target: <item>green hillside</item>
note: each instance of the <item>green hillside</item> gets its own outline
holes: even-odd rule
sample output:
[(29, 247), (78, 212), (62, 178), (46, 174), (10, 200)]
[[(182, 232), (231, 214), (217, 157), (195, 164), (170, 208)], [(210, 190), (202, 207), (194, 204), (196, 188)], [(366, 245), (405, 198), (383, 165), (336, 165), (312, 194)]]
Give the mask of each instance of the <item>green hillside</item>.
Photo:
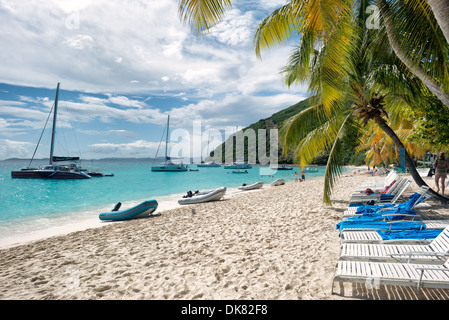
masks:
[[(260, 120), (239, 131), (240, 134), (246, 135), (249, 129), (254, 130), (257, 144), (256, 145), (256, 150), (250, 148), (250, 155), (256, 155), (256, 159), (259, 164), (258, 153), (258, 147), (259, 143), (257, 135), (258, 130), (263, 129), (267, 130), (266, 139), (266, 149), (269, 154), (270, 144), (269, 129), (276, 129), (280, 130), (285, 121), (302, 111), (310, 106), (310, 97), (276, 113), (265, 119)], [(345, 154), (343, 155), (347, 164), (352, 164), (359, 165), (364, 164), (365, 155), (355, 153), (354, 150), (346, 150)], [(230, 142), (231, 138), (233, 142), (232, 158), (235, 162), (235, 157), (236, 134), (229, 137), (226, 141), (212, 152), (220, 152), (221, 156), (221, 161), (225, 163), (225, 144)], [(289, 164), (293, 163), (293, 155), (290, 151), (287, 156), (283, 156), (283, 151), (281, 138), (278, 137), (279, 142), (278, 149), (278, 162)], [(312, 164), (326, 165), (327, 161), (328, 153), (324, 153), (316, 158)], [(249, 161), (252, 159), (248, 159), (248, 138), (245, 138), (244, 147), (244, 158)], [(227, 158), (230, 159), (230, 153)]]

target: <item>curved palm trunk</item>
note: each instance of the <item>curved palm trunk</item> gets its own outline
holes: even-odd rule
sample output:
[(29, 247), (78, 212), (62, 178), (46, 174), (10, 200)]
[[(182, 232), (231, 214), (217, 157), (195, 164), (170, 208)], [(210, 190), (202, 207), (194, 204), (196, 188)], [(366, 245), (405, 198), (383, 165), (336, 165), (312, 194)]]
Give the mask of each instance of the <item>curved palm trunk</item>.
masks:
[[(373, 119), (376, 123), (392, 140), (396, 147), (405, 149), (404, 145), (396, 134), (388, 125), (384, 119), (378, 116)], [(405, 160), (407, 168), (408, 168), (413, 179), (418, 186), (427, 186), (427, 185), (418, 172), (414, 164), (406, 150), (405, 153)], [(439, 194), (432, 189), (429, 190), (433, 197), (437, 199), (443, 204), (448, 205), (449, 203), (449, 198), (443, 196)]]
[(388, 5), (385, 0), (375, 0), (379, 8), (383, 18), (383, 22), (385, 23), (386, 32), (391, 46), (396, 55), (405, 66), (422, 81), (425, 86), (447, 107), (449, 108), (449, 95), (445, 93), (443, 89), (439, 84), (429, 77), (425, 71), (420, 67), (415, 65), (412, 61), (402, 49), (399, 42), (396, 39), (395, 31), (393, 26), (389, 18), (389, 14), (390, 14)]
[(437, 22), (445, 37), (447, 42), (449, 43), (449, 0), (427, 0), (427, 2), (430, 7), (431, 8)]

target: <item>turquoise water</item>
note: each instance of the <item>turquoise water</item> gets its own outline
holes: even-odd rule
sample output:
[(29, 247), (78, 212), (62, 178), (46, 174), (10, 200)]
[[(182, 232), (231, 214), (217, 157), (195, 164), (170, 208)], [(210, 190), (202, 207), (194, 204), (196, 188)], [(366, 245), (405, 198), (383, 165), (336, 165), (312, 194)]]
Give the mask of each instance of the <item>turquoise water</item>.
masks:
[[(221, 168), (198, 168), (194, 165), (189, 166), (200, 171), (176, 172), (151, 172), (151, 163), (144, 161), (132, 161), (86, 161), (82, 163), (83, 167), (105, 173), (113, 173), (114, 177), (99, 177), (83, 180), (12, 179), (10, 174), (12, 170), (17, 170), (27, 165), (25, 161), (0, 161), (0, 236), (18, 235), (60, 224), (88, 218), (97, 217), (100, 212), (112, 209), (117, 202), (122, 202), (123, 206), (143, 200), (160, 199), (178, 199), (189, 190), (204, 190), (217, 188), (223, 186), (231, 188), (260, 181), (268, 184), (279, 178), (287, 180), (294, 180), (295, 169), (283, 171), (274, 171), (266, 167), (254, 167), (248, 170), (249, 174), (232, 174), (232, 170)], [(320, 167), (317, 172), (307, 172), (306, 177), (323, 176), (325, 168)], [(34, 167), (40, 163), (33, 163)]]

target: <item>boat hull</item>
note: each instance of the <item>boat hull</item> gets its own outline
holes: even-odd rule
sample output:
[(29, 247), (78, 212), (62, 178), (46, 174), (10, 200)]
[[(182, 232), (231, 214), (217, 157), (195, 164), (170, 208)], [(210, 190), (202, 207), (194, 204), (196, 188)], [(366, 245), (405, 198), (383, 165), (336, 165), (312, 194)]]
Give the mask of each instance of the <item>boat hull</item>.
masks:
[(245, 191), (248, 190), (253, 190), (261, 188), (263, 186), (263, 182), (259, 182), (255, 183), (251, 185), (242, 186), (237, 189)]
[(278, 186), (283, 185), (285, 184), (285, 180), (283, 179), (279, 179), (275, 180), (275, 181), (271, 183), (271, 186)]
[(214, 190), (203, 192), (196, 194), (191, 197), (185, 198), (178, 200), (178, 203), (182, 205), (193, 204), (201, 203), (220, 200), (225, 194), (227, 189), (226, 187), (221, 187)]
[(217, 164), (197, 164), (197, 167), (205, 168), (216, 167), (221, 167), (221, 165)]
[(158, 204), (156, 200), (151, 200), (149, 201), (145, 201), (135, 206), (128, 209), (116, 211), (104, 212), (99, 215), (99, 219), (105, 221), (119, 221), (135, 219), (146, 217), (152, 214), (157, 208)]
[(32, 179), (87, 179), (92, 178), (88, 174), (81, 172), (62, 171), (46, 170), (22, 170), (18, 171), (11, 171), (11, 178)]
[(235, 164), (231, 165), (226, 165), (225, 164), (224, 169), (251, 169), (252, 167), (251, 165), (247, 164)]
[(153, 166), (151, 169), (151, 171), (156, 172), (178, 172), (187, 171), (189, 170), (185, 167), (181, 166), (172, 166), (168, 167), (160, 166)]

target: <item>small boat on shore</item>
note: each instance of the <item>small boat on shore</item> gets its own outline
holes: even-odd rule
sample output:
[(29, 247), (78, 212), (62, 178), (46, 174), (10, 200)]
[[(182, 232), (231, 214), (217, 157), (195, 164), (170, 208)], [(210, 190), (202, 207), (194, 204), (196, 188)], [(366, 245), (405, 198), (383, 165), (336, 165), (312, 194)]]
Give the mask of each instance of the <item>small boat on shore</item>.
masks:
[(263, 182), (260, 181), (253, 184), (249, 185), (244, 184), (240, 187), (238, 189), (243, 191), (259, 189), (263, 186)]
[(285, 184), (285, 180), (283, 179), (279, 179), (275, 180), (275, 181), (271, 183), (271, 186), (278, 186), (283, 185)]
[(121, 205), (120, 201), (113, 210), (109, 212), (100, 213), (99, 218), (101, 220), (120, 221), (140, 218), (147, 217), (153, 213), (158, 207), (158, 202), (155, 200), (148, 200), (150, 201), (145, 201), (133, 207), (126, 209), (122, 210), (118, 210)]
[(190, 204), (194, 204), (220, 200), (225, 194), (227, 189), (226, 187), (221, 187), (214, 190), (205, 191), (201, 192), (197, 191), (198, 192), (192, 193), (190, 190), (182, 199), (178, 200), (178, 203), (182, 205)]

